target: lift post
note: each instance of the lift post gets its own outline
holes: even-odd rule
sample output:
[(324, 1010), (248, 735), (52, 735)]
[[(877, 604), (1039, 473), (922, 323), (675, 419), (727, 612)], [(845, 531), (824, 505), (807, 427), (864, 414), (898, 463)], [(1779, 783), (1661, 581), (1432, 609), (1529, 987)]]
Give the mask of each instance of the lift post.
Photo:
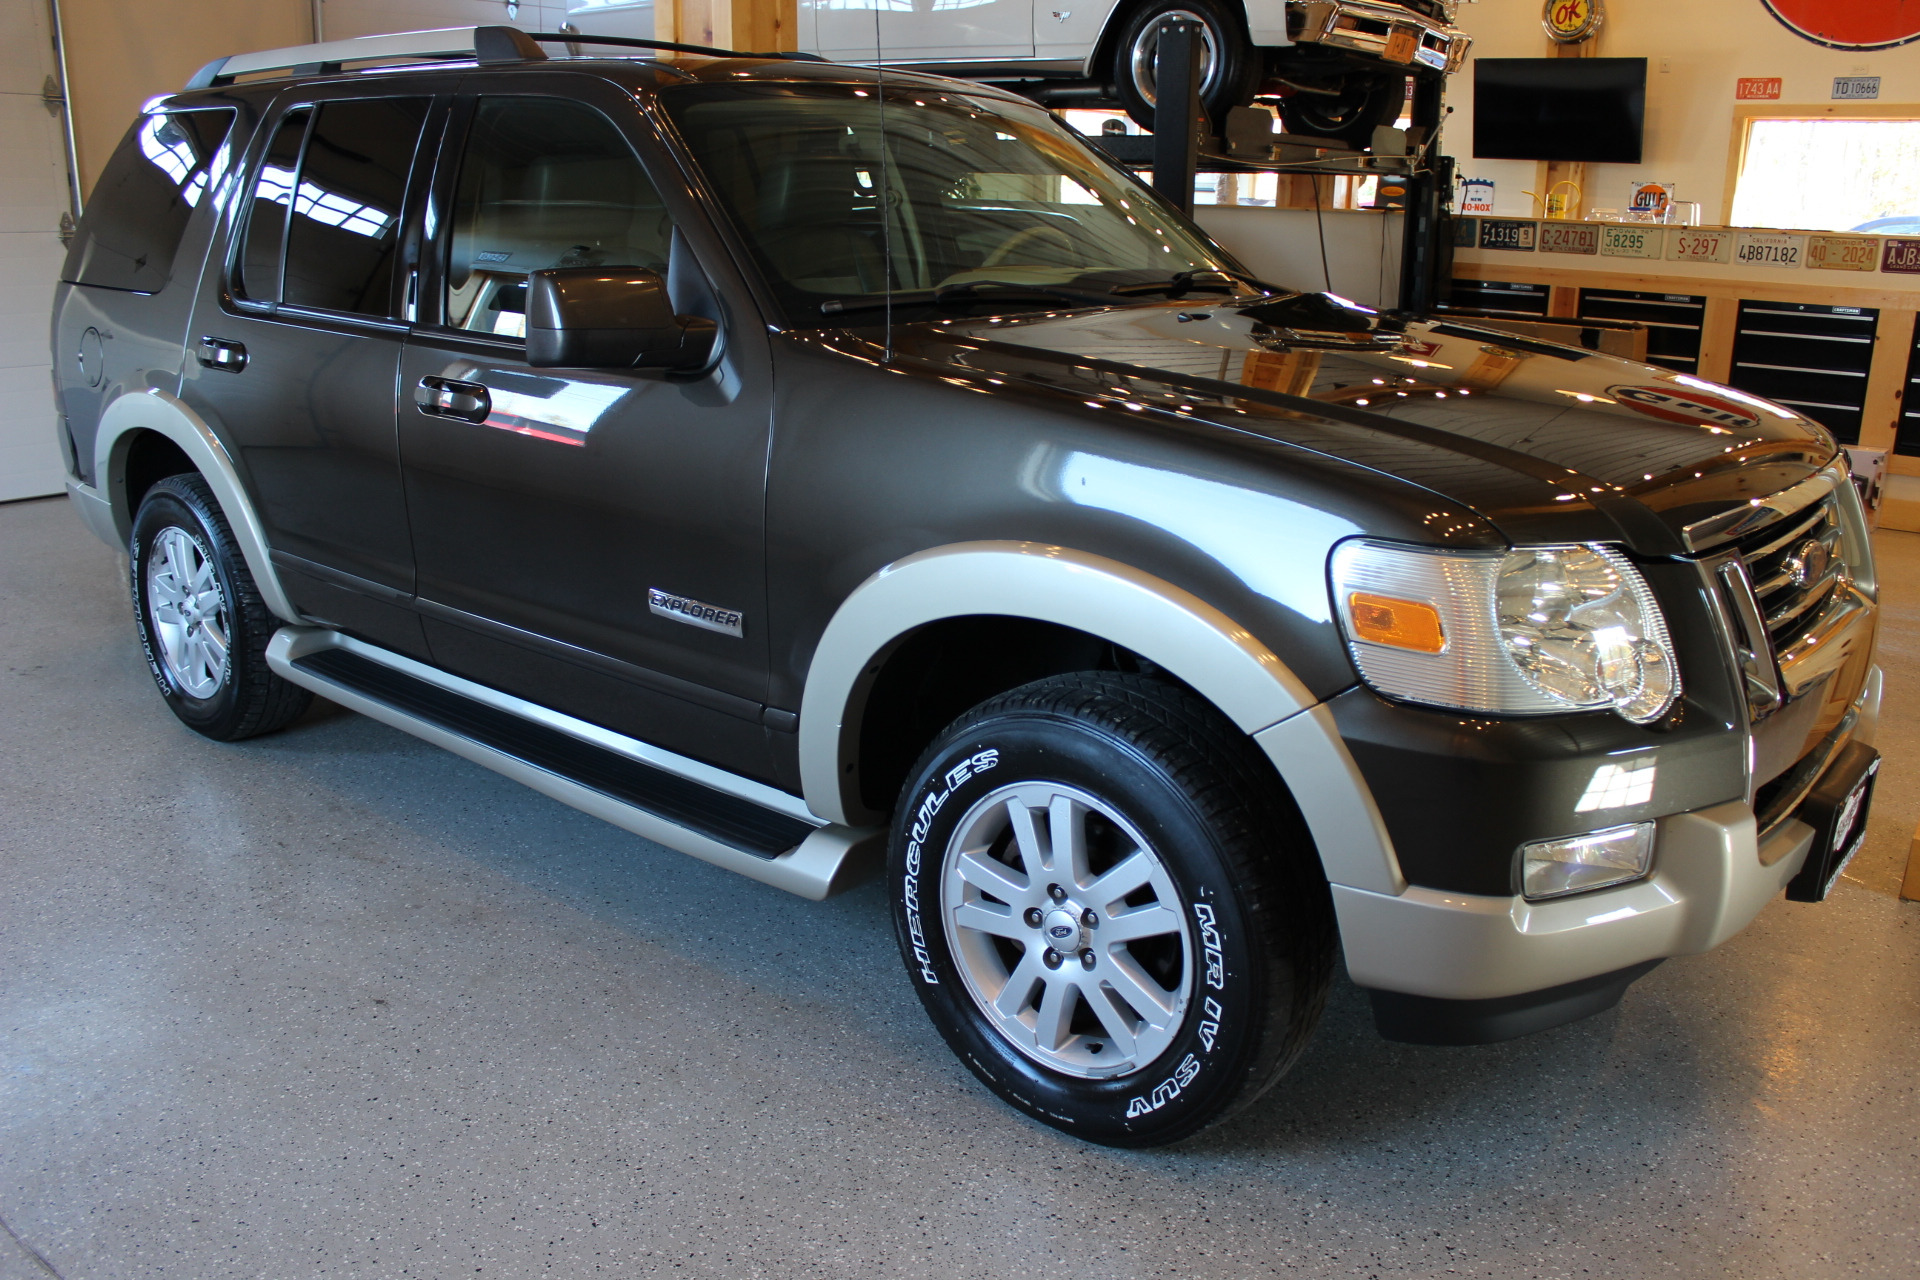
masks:
[(1153, 187), (1187, 216), (1192, 215), (1194, 182), (1197, 171), (1204, 116), (1200, 100), (1203, 27), (1195, 19), (1174, 17), (1161, 22), (1155, 53), (1155, 99), (1152, 159)]
[(1310, 140), (1279, 135), (1265, 156), (1236, 153), (1216, 136), (1200, 102), (1202, 26), (1192, 19), (1170, 17), (1162, 22), (1156, 52), (1154, 125), (1150, 139), (1108, 134), (1094, 140), (1120, 163), (1137, 169), (1151, 166), (1153, 188), (1186, 215), (1192, 216), (1194, 181), (1203, 162), (1209, 171), (1369, 175), (1401, 181), (1406, 189), (1397, 311), (1425, 317), (1443, 297), (1451, 259), (1451, 231), (1445, 206), (1451, 183), (1452, 159), (1436, 154), (1437, 133), (1443, 116), (1442, 81), (1424, 77), (1417, 80), (1411, 120), (1418, 137), (1404, 155), (1361, 154), (1332, 147), (1315, 148)]

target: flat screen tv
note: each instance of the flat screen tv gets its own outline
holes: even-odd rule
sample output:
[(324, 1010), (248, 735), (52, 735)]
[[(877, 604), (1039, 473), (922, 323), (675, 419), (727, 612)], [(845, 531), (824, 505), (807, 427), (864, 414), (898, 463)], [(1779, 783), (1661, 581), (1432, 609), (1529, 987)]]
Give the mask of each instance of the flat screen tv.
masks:
[(1474, 100), (1474, 155), (1481, 159), (1546, 160), (1641, 164), (1648, 60), (1641, 58), (1570, 58), (1506, 59), (1482, 58), (1475, 61)]

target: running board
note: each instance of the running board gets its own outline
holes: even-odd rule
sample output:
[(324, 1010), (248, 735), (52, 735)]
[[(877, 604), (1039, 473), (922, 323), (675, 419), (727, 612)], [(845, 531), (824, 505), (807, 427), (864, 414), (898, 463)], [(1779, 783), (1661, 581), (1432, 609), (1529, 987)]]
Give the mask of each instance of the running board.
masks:
[(284, 625), (266, 649), (269, 666), (280, 676), (339, 704), (476, 762), (564, 803), (665, 846), (812, 900), (822, 899), (864, 878), (879, 863), (885, 831), (822, 823), (797, 796), (458, 677), (425, 664), (326, 629)]

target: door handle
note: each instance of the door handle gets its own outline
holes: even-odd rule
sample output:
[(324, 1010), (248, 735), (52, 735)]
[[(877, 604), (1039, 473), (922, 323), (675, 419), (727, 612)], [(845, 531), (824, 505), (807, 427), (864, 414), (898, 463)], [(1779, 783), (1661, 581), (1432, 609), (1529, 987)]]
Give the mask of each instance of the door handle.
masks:
[(196, 357), (200, 365), (207, 368), (236, 373), (243, 371), (248, 362), (248, 353), (243, 343), (210, 336), (202, 336), (198, 342)]
[(422, 413), (459, 419), (476, 423), (486, 422), (491, 410), (490, 394), (483, 384), (426, 376), (419, 380), (414, 395), (416, 405)]

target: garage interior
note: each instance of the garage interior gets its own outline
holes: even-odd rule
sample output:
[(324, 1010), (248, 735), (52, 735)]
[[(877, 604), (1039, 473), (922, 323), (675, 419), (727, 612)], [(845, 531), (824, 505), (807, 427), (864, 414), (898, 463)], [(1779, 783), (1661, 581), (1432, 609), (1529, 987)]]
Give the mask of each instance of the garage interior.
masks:
[[(0, 232), (0, 398), (0, 790), (9, 819), (0, 858), (0, 1280), (45, 1276), (1088, 1276), (1913, 1276), (1920, 1186), (1920, 444), (1920, 249), (1920, 185), (1882, 173), (1912, 227), (1731, 220), (1799, 204), (1770, 147), (1765, 122), (1901, 123), (1920, 157), (1920, 42), (1864, 49), (1808, 40), (1757, 0), (1612, 1), (1596, 34), (1572, 47), (1549, 40), (1538, 0), (1466, 2), (1456, 18), (1474, 50), (1447, 85), (1440, 145), (1457, 171), (1440, 187), (1437, 311), (1648, 362), (1791, 404), (1835, 433), (1871, 506), (1879, 577), (1882, 769), (1865, 842), (1825, 903), (1777, 902), (1723, 947), (1663, 964), (1604, 1014), (1496, 1045), (1421, 1048), (1379, 1038), (1362, 989), (1338, 978), (1317, 1038), (1282, 1086), (1230, 1123), (1166, 1150), (1120, 1151), (1079, 1142), (1006, 1108), (947, 1051), (904, 982), (881, 882), (810, 903), (643, 840), (325, 700), (286, 731), (243, 744), (205, 741), (159, 709), (130, 618), (126, 563), (88, 534), (66, 498), (45, 330), (73, 219), (140, 107), (224, 54), (433, 27), (508, 23), (749, 49), (792, 49), (812, 7), (755, 0), (164, 0), (4, 0), (0, 95), (13, 171)], [(1404, 166), (1284, 145), (1253, 163), (1204, 144), (1189, 191), (1195, 220), (1256, 274), (1383, 307), (1400, 305), (1409, 276)], [(1473, 60), (1550, 56), (1647, 59), (1646, 155), (1639, 164), (1476, 157)], [(1113, 103), (1067, 95), (1054, 104), (1089, 135), (1143, 134)]]

